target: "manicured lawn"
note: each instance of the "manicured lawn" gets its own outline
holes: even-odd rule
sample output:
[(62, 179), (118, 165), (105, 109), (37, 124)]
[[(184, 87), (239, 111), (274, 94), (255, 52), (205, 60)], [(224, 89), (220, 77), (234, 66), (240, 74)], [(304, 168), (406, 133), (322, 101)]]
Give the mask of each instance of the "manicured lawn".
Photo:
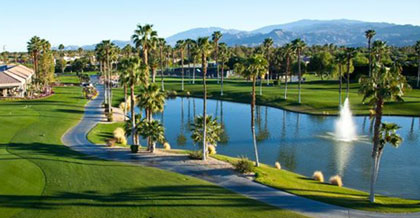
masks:
[[(124, 128), (124, 123), (118, 122), (114, 122), (116, 123), (100, 123), (95, 126), (88, 134), (87, 139), (91, 142), (95, 144), (105, 145), (107, 140), (108, 139), (112, 139), (113, 137), (113, 132), (116, 128), (120, 127)], [(121, 144), (117, 144), (118, 146), (122, 146)]]
[[(267, 86), (264, 82), (263, 89), (263, 95), (259, 97), (259, 87), (257, 87), (257, 102), (258, 104), (282, 108), (289, 110), (314, 114), (337, 114), (339, 110), (338, 103), (338, 85), (336, 81), (318, 80), (312, 77), (306, 81), (302, 86), (302, 104), (297, 104), (297, 92), (298, 94), (297, 84), (289, 84), (288, 89), (288, 99), (284, 101), (284, 83), (279, 86)], [(225, 80), (224, 87), (224, 95), (220, 97), (220, 86), (214, 78), (208, 81), (208, 94), (209, 98), (221, 99), (230, 101), (250, 103), (251, 83), (241, 79)], [(405, 115), (420, 116), (420, 89), (413, 89), (404, 96), (405, 102), (401, 103), (389, 102), (385, 104), (384, 114), (389, 115)], [(196, 80), (196, 85), (190, 84), (188, 80), (185, 83), (185, 91), (181, 92), (181, 86), (180, 79), (166, 78), (165, 83), (166, 90), (176, 90), (179, 95), (186, 95), (188, 90), (192, 96), (202, 97), (202, 87), (201, 80)], [(362, 96), (358, 94), (359, 83), (351, 83), (350, 96), (351, 107), (354, 114), (369, 114), (369, 106), (362, 104)], [(118, 105), (122, 98), (122, 90), (116, 89), (114, 93), (114, 105)], [(345, 85), (343, 91), (343, 98), (345, 98)]]
[[(358, 190), (330, 185), (326, 183), (320, 183), (298, 174), (284, 170), (278, 170), (275, 168), (261, 163), (261, 167), (255, 169), (255, 173), (257, 173), (256, 181), (266, 185), (298, 195), (327, 203), (355, 209), (380, 212), (416, 212), (420, 211), (420, 200), (410, 200), (381, 196), (377, 196), (375, 204), (371, 204), (368, 200), (368, 193)], [(98, 137), (99, 135), (110, 136), (107, 138), (112, 138), (112, 133), (115, 128), (122, 125), (122, 123), (115, 123), (113, 124), (100, 124), (95, 127), (89, 135), (89, 140), (97, 144), (105, 144), (107, 137)], [(232, 163), (238, 159), (222, 155), (213, 155), (214, 158)], [(188, 154), (191, 151), (179, 150), (170, 150), (169, 152)]]
[(89, 157), (74, 151), (62, 145), (61, 137), (67, 129), (76, 124), (83, 114), (83, 107), (86, 101), (80, 98), (81, 87), (55, 87), (56, 94), (46, 99), (29, 101), (0, 102), (0, 217), (151, 217), (300, 217), (296, 214), (269, 206), (233, 193), (210, 183), (190, 177), (153, 168), (143, 167)]

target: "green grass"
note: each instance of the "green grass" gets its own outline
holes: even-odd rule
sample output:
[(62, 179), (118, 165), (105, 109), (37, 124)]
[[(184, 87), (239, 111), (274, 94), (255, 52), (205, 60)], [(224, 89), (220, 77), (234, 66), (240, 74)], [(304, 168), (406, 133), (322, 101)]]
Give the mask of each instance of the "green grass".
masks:
[[(116, 122), (114, 123), (100, 123), (95, 126), (87, 135), (87, 139), (94, 144), (103, 145), (105, 145), (108, 139), (112, 139), (113, 137), (113, 132), (116, 128), (120, 127), (124, 128), (124, 123), (120, 122)], [(116, 143), (118, 144), (115, 145), (122, 146), (124, 145), (120, 144)]]
[(81, 87), (55, 87), (55, 95), (45, 99), (28, 101), (0, 102), (0, 217), (7, 217), (160, 217), (300, 217), (289, 211), (278, 209), (231, 192), (227, 190), (198, 179), (154, 168), (143, 167), (93, 158), (74, 151), (61, 144), (61, 137), (65, 131), (76, 124), (83, 115), (83, 107), (87, 101), (80, 97)]
[[(302, 103), (298, 105), (297, 98), (298, 93), (297, 84), (289, 84), (288, 89), (288, 99), (284, 101), (284, 83), (279, 86), (269, 86), (263, 85), (263, 95), (259, 97), (259, 87), (257, 87), (257, 104), (282, 108), (293, 111), (302, 112), (312, 114), (337, 114), (339, 109), (338, 104), (338, 86), (337, 81), (329, 80), (317, 80), (311, 76), (306, 83), (302, 84)], [(250, 103), (251, 83), (240, 79), (234, 79), (226, 80), (224, 84), (224, 95), (220, 97), (220, 86), (215, 79), (208, 80), (208, 98), (220, 99), (237, 102)], [(405, 103), (388, 102), (385, 104), (384, 115), (393, 115), (420, 116), (420, 89), (413, 89), (404, 96)], [(179, 95), (186, 95), (187, 90), (193, 96), (198, 97), (202, 97), (202, 87), (201, 80), (197, 80), (195, 85), (190, 84), (187, 79), (185, 83), (185, 90), (181, 92), (181, 80), (176, 78), (165, 78), (165, 84), (166, 90), (176, 90)], [(369, 106), (362, 104), (362, 96), (358, 94), (359, 83), (352, 83), (350, 86), (350, 97), (351, 107), (354, 114), (363, 115), (369, 114)], [(116, 107), (122, 99), (122, 93), (121, 89), (115, 89), (113, 102)], [(345, 84), (343, 87), (343, 98), (345, 98)]]
[[(420, 212), (420, 200), (410, 200), (377, 195), (375, 204), (371, 204), (368, 200), (368, 193), (350, 188), (340, 187), (318, 182), (298, 174), (285, 170), (279, 170), (273, 167), (261, 163), (261, 167), (255, 169), (255, 173), (258, 174), (256, 181), (263, 184), (301, 196), (335, 205), (361, 210), (390, 213), (391, 212), (401, 213), (412, 212)], [(105, 144), (107, 137), (100, 137), (100, 135), (108, 135), (112, 136), (113, 129), (123, 124), (121, 123), (115, 123), (113, 124), (99, 124), (91, 130), (88, 138), (92, 142), (98, 144)], [(224, 161), (232, 163), (236, 162), (239, 159), (222, 155), (213, 155), (214, 158)], [(182, 150), (169, 150), (169, 152), (184, 154), (188, 154), (192, 151)]]
[[(261, 166), (254, 169), (256, 176), (256, 181), (263, 184), (291, 193), (311, 199), (328, 203), (353, 209), (371, 211), (389, 213), (395, 213), (420, 212), (420, 200), (412, 200), (376, 195), (376, 203), (371, 204), (368, 199), (369, 194), (365, 192), (344, 187), (340, 187), (315, 181), (311, 179), (295, 173), (285, 170), (279, 170), (273, 167), (261, 163)], [(221, 155), (212, 155), (217, 159), (232, 163), (236, 162), (239, 159)]]

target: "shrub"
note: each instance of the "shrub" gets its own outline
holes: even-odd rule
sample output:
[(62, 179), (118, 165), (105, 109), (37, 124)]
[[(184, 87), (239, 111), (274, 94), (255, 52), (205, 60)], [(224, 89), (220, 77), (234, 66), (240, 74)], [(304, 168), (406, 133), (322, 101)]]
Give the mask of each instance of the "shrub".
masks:
[(127, 140), (125, 136), (121, 139), (120, 144), (125, 145), (127, 145)]
[(208, 153), (211, 155), (216, 154), (216, 146), (212, 145), (208, 145)]
[(275, 162), (275, 168), (281, 170), (281, 164), (279, 162)]
[(248, 173), (253, 172), (254, 168), (254, 163), (246, 158), (244, 157), (242, 157), (242, 158), (233, 164), (235, 168), (235, 170), (241, 173)]
[(187, 96), (190, 96), (190, 92), (188, 90), (186, 93)]
[(322, 183), (323, 181), (324, 183), (324, 177), (322, 172), (320, 171), (315, 171), (313, 174), (312, 178), (316, 181), (318, 181)]
[(139, 148), (139, 146), (137, 145), (131, 145), (130, 148), (132, 153), (137, 153)]
[(189, 155), (190, 158), (196, 160), (201, 160), (203, 157), (203, 155), (201, 151), (192, 151)]
[(163, 148), (166, 150), (170, 150), (171, 148), (170, 144), (167, 142), (166, 141), (163, 145)]
[(343, 183), (342, 182), (342, 178), (338, 175), (336, 175), (332, 177), (331, 176), (329, 180), (330, 184), (335, 185), (341, 187), (342, 187)]
[(117, 128), (113, 131), (113, 135), (115, 139), (116, 139), (118, 143), (121, 143), (122, 138), (125, 138), (125, 130), (123, 128), (119, 127)]

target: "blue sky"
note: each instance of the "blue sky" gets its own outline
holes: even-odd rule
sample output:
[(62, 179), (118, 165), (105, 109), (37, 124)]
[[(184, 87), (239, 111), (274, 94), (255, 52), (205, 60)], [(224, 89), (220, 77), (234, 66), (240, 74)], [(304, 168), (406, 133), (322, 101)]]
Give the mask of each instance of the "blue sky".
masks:
[(106, 0), (69, 0), (65, 1), (49, 0), (0, 0), (0, 48), (2, 52), (4, 44), (7, 51), (26, 51), (26, 42), (34, 35), (45, 38), (55, 45), (62, 43), (66, 45), (80, 45), (93, 44), (104, 39), (128, 40), (138, 23), (149, 23), (153, 24), (159, 35), (165, 37), (191, 28), (215, 26), (245, 30), (251, 30), (267, 25), (285, 23), (305, 19), (353, 19), (367, 21), (374, 21), (420, 25), (420, 0), (327, 0), (223, 0), (179, 0), (175, 1), (153, 0), (120, 0), (116, 1)]

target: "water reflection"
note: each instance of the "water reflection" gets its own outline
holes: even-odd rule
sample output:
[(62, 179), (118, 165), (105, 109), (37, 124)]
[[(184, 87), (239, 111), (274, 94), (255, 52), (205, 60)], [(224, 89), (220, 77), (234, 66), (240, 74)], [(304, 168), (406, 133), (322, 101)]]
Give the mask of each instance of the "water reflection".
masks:
[[(314, 116), (296, 113), (263, 106), (257, 106), (255, 117), (260, 159), (262, 163), (273, 165), (276, 161), (280, 162), (283, 168), (308, 176), (312, 175), (315, 170), (321, 170), (326, 178), (336, 174), (342, 175), (345, 186), (367, 191), (369, 186), (372, 144), (370, 130), (372, 121), (367, 116), (354, 118), (357, 129), (357, 133), (363, 140), (347, 143), (339, 142), (327, 137), (321, 137), (333, 132), (336, 117), (328, 116)], [(394, 122), (403, 127), (398, 131), (404, 140), (402, 145), (397, 149), (387, 146), (384, 152), (377, 188), (378, 192), (382, 194), (413, 198), (420, 198), (420, 186), (412, 178), (420, 178), (420, 159), (418, 155), (420, 151), (420, 123), (418, 118), (404, 117), (384, 117), (384, 122)], [(218, 118), (225, 130), (221, 142), (217, 148), (218, 153), (236, 157), (242, 155), (254, 160), (254, 153), (250, 128), (250, 105), (212, 100), (208, 100), (208, 114)], [(202, 100), (194, 98), (175, 98), (167, 101), (164, 113), (156, 115), (156, 119), (162, 119), (165, 126), (167, 139), (173, 148), (188, 149), (197, 149), (190, 137), (191, 133), (190, 126), (195, 116), (200, 114), (200, 110), (196, 109), (202, 107)], [(405, 185), (400, 185), (403, 180)]]

